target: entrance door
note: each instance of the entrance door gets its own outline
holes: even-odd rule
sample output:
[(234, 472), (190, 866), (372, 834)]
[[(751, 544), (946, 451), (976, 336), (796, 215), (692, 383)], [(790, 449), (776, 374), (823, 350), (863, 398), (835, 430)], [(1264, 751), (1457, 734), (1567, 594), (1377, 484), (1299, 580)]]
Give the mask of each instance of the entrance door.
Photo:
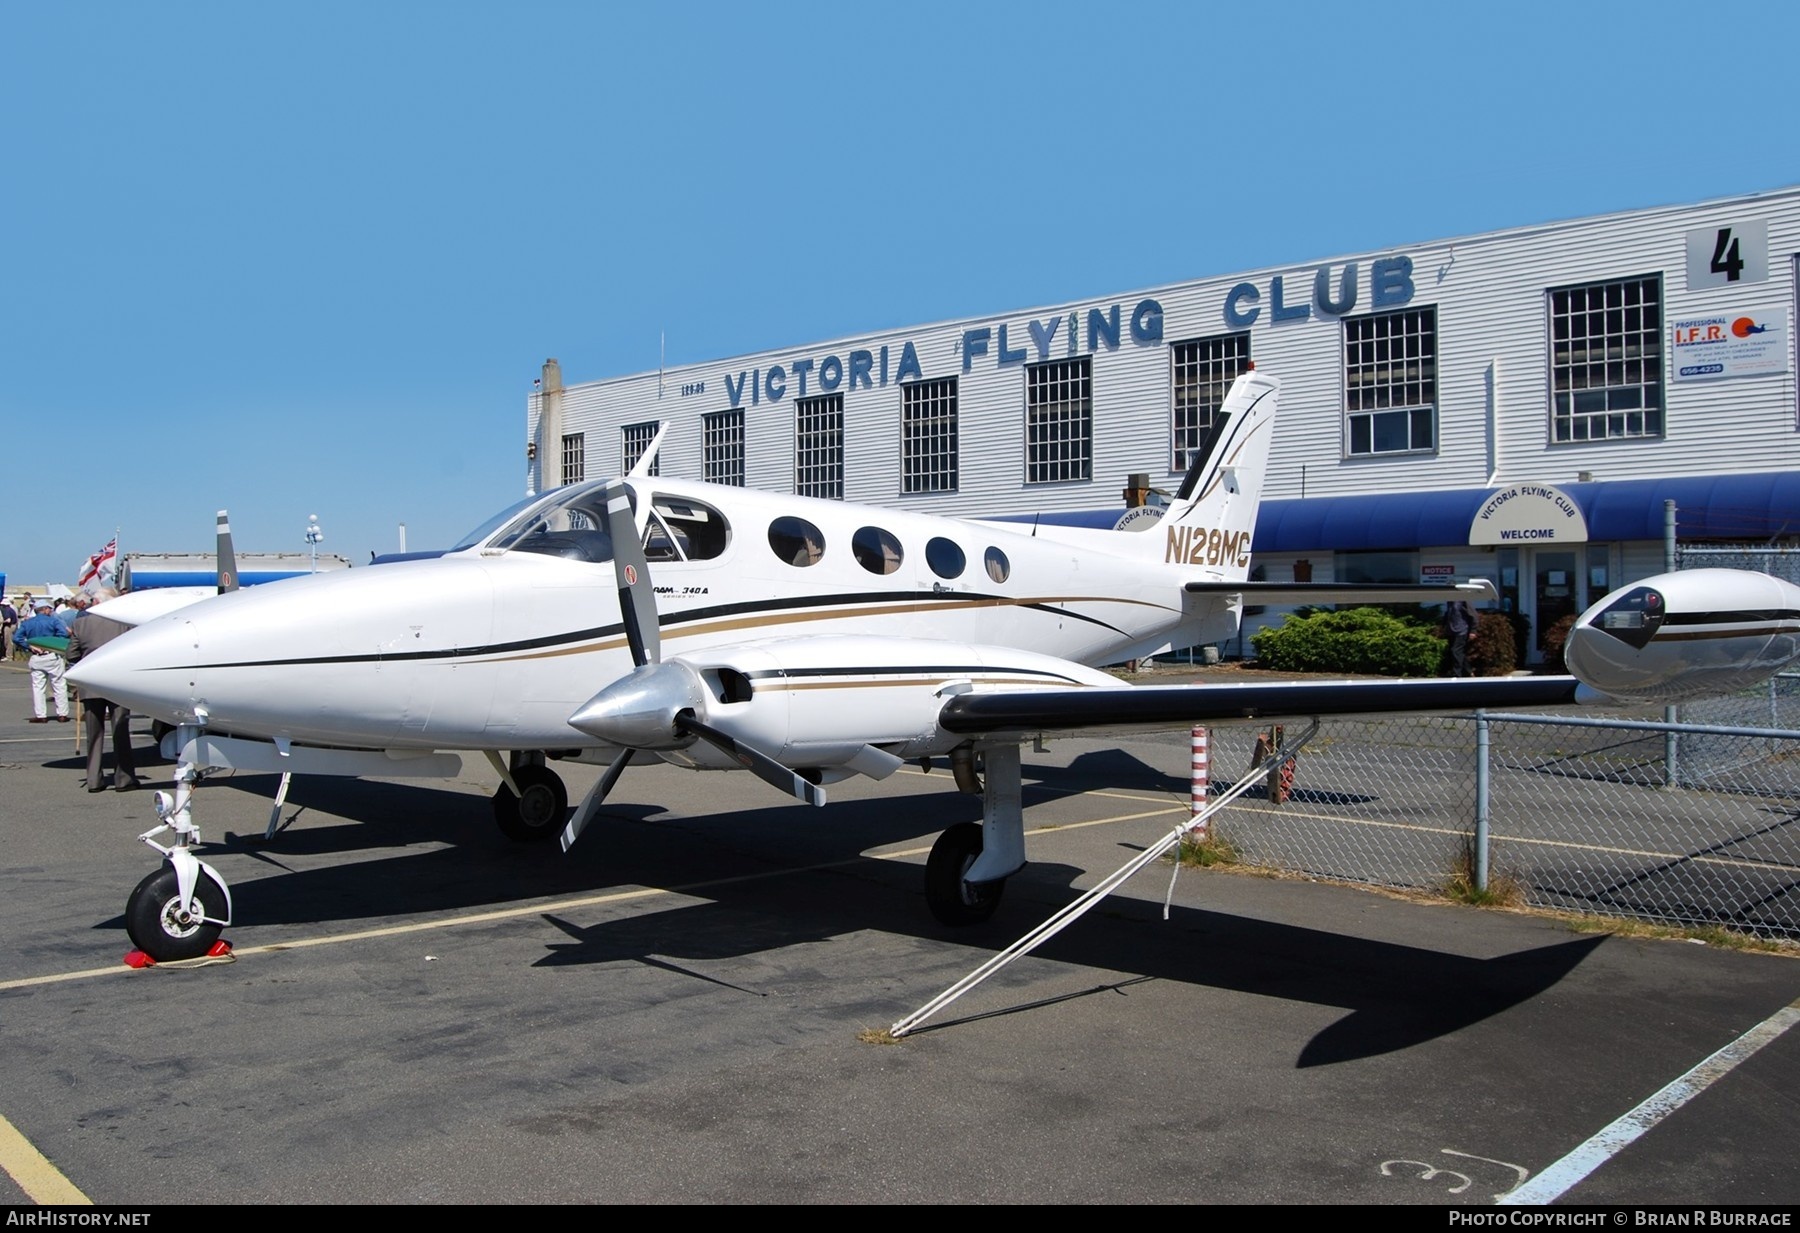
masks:
[[(1530, 619), (1530, 635), (1527, 641), (1527, 663), (1543, 663), (1544, 634), (1562, 618), (1585, 611), (1588, 606), (1605, 596), (1611, 588), (1611, 546), (1605, 543), (1590, 543), (1553, 548), (1548, 546), (1524, 550), (1517, 597), (1521, 610)], [(1512, 590), (1502, 585), (1503, 604), (1514, 597)], [(1503, 581), (1511, 571), (1505, 561), (1501, 561)]]

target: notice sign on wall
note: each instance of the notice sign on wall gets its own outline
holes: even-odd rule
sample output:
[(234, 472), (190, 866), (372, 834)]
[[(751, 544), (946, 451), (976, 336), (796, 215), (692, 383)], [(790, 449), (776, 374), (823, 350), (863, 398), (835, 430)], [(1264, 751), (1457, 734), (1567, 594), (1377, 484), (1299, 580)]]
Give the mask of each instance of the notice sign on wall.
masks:
[(1673, 321), (1671, 328), (1674, 380), (1679, 381), (1699, 381), (1786, 373), (1791, 342), (1786, 308), (1740, 312), (1730, 311)]

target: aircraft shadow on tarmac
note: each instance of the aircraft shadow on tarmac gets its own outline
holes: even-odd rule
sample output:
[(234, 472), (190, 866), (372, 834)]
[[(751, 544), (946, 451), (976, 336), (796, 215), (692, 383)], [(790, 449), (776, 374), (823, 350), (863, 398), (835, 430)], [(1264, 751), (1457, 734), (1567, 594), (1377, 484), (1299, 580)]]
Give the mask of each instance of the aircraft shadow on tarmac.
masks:
[[(1013, 877), (994, 921), (955, 931), (934, 922), (925, 909), (919, 864), (862, 856), (872, 846), (928, 840), (949, 823), (980, 816), (977, 800), (951, 790), (835, 802), (818, 811), (782, 806), (709, 816), (682, 816), (647, 804), (609, 803), (572, 854), (561, 854), (554, 843), (520, 845), (499, 835), (485, 797), (410, 784), (307, 780), (310, 805), (353, 822), (286, 830), (270, 845), (236, 836), (206, 849), (210, 861), (238, 853), (286, 870), (281, 860), (429, 841), (431, 848), (258, 878), (233, 861), (238, 927), (290, 925), (442, 912), (548, 897), (602, 894), (609, 887), (669, 887), (706, 901), (638, 911), (586, 927), (547, 911), (544, 918), (562, 932), (540, 966), (640, 962), (728, 985), (729, 972), (700, 973), (679, 963), (719, 961), (869, 930), (998, 951), (1073, 898), (1079, 869), (1035, 862)], [(1119, 895), (1037, 950), (1044, 959), (1114, 972), (1344, 1008), (1350, 1013), (1313, 1037), (1297, 1058), (1297, 1067), (1324, 1065), (1402, 1050), (1467, 1028), (1552, 988), (1605, 939), (1585, 938), (1485, 960), (1177, 905), (1165, 923), (1159, 902)], [(1077, 783), (1064, 774), (1044, 774), (1026, 788), (1027, 807)], [(273, 794), (273, 777), (239, 777), (230, 784)], [(117, 916), (95, 927), (123, 928)]]

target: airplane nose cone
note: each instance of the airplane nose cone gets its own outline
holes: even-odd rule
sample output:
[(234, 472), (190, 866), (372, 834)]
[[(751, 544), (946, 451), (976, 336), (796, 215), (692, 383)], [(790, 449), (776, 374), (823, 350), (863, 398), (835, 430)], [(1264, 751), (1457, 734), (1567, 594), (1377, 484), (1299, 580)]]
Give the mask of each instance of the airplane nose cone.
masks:
[(195, 681), (193, 672), (195, 640), (190, 624), (176, 614), (131, 629), (84, 656), (68, 670), (67, 679), (89, 696), (104, 698), (137, 712), (174, 723), (190, 717)]

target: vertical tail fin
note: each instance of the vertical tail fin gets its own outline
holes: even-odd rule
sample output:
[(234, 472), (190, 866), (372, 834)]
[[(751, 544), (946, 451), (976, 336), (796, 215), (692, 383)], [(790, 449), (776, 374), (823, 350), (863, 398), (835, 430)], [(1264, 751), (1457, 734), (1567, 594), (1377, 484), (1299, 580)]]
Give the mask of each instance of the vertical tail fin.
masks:
[(217, 589), (220, 594), (237, 590), (239, 585), (231, 530), (229, 524), (227, 511), (221, 509), (217, 514)]
[(1249, 370), (1236, 379), (1215, 420), (1212, 431), (1194, 459), (1174, 499), (1160, 522), (1162, 557), (1167, 564), (1209, 568), (1228, 581), (1247, 578), (1252, 538), (1271, 449), (1280, 388), (1278, 378)]

